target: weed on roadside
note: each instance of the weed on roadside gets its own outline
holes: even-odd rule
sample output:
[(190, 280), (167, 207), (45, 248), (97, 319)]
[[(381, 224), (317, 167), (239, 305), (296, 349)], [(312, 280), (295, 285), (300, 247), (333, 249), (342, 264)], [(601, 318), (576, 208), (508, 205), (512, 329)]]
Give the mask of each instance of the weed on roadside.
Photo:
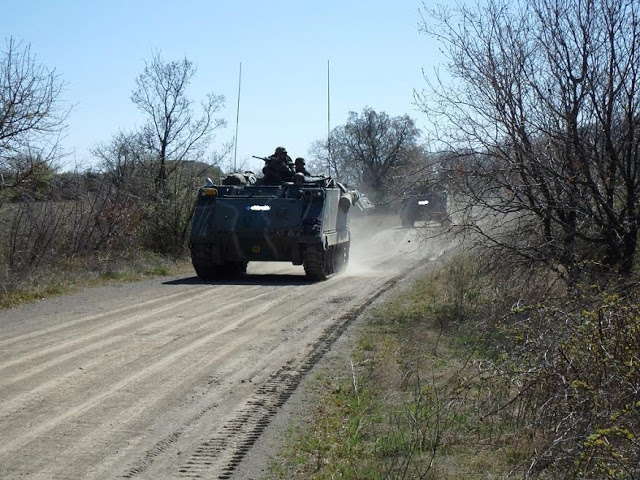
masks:
[(12, 275), (11, 282), (4, 281), (0, 274), (0, 309), (14, 307), (22, 304), (40, 300), (44, 298), (70, 292), (79, 287), (100, 285), (111, 282), (128, 282), (141, 280), (150, 277), (184, 273), (191, 273), (191, 267), (185, 259), (173, 259), (149, 252), (121, 252), (117, 254), (87, 256), (61, 260), (54, 264), (38, 270), (25, 271), (21, 276)]
[(466, 332), (465, 323), (473, 318), (475, 305), (480, 296), (468, 271), (474, 266), (459, 259), (451, 267), (416, 282), (411, 289), (372, 312), (353, 354), (354, 369), (335, 376), (324, 387), (325, 396), (315, 409), (313, 425), (310, 429), (297, 429), (285, 451), (274, 464), (273, 474), (279, 478), (403, 479), (408, 478), (446, 479), (465, 478), (500, 478), (516, 468), (521, 459), (513, 452), (515, 425), (505, 421), (498, 414), (486, 415), (503, 401), (496, 392), (505, 391), (502, 378), (492, 378), (479, 371), (478, 341)]
[(570, 291), (543, 272), (506, 272), (505, 276), (479, 269), (471, 258), (458, 256), (369, 314), (353, 356), (355, 368), (333, 374), (309, 429), (301, 429), (290, 439), (289, 450), (279, 457), (277, 478), (410, 479), (417, 478), (434, 480), (519, 478), (544, 479), (589, 479), (634, 480), (640, 477), (640, 341), (640, 283), (628, 278), (624, 284), (576, 285)]

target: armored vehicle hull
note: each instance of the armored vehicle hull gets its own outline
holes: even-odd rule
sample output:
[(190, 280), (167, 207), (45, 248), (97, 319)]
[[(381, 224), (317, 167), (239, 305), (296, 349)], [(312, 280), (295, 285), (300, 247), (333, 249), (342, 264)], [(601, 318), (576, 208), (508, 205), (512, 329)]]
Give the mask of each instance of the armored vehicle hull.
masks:
[(435, 221), (445, 226), (450, 225), (451, 221), (448, 213), (447, 204), (447, 193), (442, 192), (433, 192), (423, 195), (414, 195), (406, 197), (402, 202), (400, 209), (400, 217), (403, 228), (413, 228), (416, 221)]
[(244, 274), (249, 261), (291, 262), (295, 265), (303, 265), (307, 276), (313, 280), (324, 280), (330, 275), (344, 269), (348, 263), (350, 242), (349, 221), (349, 208), (357, 199), (357, 193), (345, 189), (331, 179), (321, 179), (300, 184), (284, 183), (277, 185), (225, 185), (200, 188), (194, 214), (190, 243), (192, 263), (199, 278), (209, 280)]

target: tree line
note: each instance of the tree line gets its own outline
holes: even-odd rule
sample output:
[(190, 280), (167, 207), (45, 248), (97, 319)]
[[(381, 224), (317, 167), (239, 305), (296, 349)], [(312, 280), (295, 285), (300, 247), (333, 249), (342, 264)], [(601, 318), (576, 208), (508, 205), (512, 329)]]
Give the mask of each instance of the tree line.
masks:
[(58, 166), (63, 154), (60, 141), (67, 128), (66, 122), (71, 109), (60, 97), (64, 87), (60, 74), (38, 62), (30, 47), (10, 37), (0, 60), (0, 219), (5, 227), (1, 232), (2, 284), (10, 283), (15, 276), (70, 258), (112, 250), (144, 249), (165, 254), (181, 254), (186, 244), (194, 200), (194, 193), (207, 176), (220, 177), (219, 158), (204, 155), (216, 131), (226, 123), (216, 115), (224, 104), (223, 96), (210, 94), (197, 105), (188, 97), (188, 89), (197, 69), (190, 60), (165, 61), (156, 53), (138, 77), (130, 100), (144, 113), (146, 120), (140, 130), (116, 133), (110, 141), (97, 144), (91, 151), (97, 162), (91, 169), (60, 173)]
[[(316, 142), (311, 148), (313, 167), (365, 191), (380, 206), (391, 203), (409, 191), (422, 191), (437, 182), (458, 198), (460, 229), (475, 235), (479, 242), (520, 265), (547, 268), (571, 282), (583, 275), (611, 272), (628, 276), (633, 269), (638, 237), (639, 184), (638, 71), (640, 67), (636, 2), (617, 0), (545, 0), (541, 2), (492, 0), (483, 7), (423, 7), (421, 29), (441, 42), (449, 78), (446, 82), (435, 75), (425, 75), (426, 88), (415, 94), (416, 103), (435, 127), (422, 132), (408, 115), (393, 117), (367, 107), (360, 113), (350, 112), (345, 124), (331, 130), (328, 140)], [(211, 93), (198, 105), (186, 94), (197, 69), (190, 60), (165, 61), (156, 53), (138, 76), (131, 100), (145, 116), (145, 124), (136, 131), (119, 133), (93, 148), (101, 178), (108, 179), (111, 198), (127, 198), (147, 218), (148, 246), (157, 250), (178, 250), (184, 246), (193, 201), (194, 161), (201, 161), (217, 130), (226, 125), (218, 115), (225, 98)], [(28, 197), (29, 192), (44, 190), (56, 173), (55, 165), (70, 108), (60, 98), (64, 86), (58, 73), (41, 65), (28, 47), (10, 38), (0, 59), (1, 90), (0, 133), (0, 200)]]

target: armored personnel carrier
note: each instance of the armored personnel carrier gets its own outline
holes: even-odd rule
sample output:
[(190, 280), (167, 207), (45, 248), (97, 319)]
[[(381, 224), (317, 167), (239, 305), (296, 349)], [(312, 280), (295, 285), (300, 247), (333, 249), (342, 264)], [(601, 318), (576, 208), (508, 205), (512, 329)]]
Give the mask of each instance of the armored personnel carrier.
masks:
[(297, 176), (296, 182), (280, 182), (276, 184), (263, 184), (259, 178), (256, 183), (237, 181), (222, 182), (218, 185), (209, 184), (199, 190), (194, 213), (190, 243), (192, 263), (198, 277), (204, 280), (211, 280), (240, 275), (246, 272), (248, 262), (258, 261), (290, 262), (296, 265), (303, 265), (308, 278), (315, 281), (326, 279), (330, 275), (342, 271), (348, 263), (350, 242), (349, 211), (358, 199), (358, 192), (346, 188), (331, 178)]
[(422, 194), (409, 195), (403, 199), (400, 208), (400, 215), (401, 223), (403, 228), (413, 228), (416, 221), (435, 221), (444, 226), (451, 225), (451, 220), (449, 215), (447, 206), (448, 198), (446, 191), (442, 190), (438, 191), (433, 191)]

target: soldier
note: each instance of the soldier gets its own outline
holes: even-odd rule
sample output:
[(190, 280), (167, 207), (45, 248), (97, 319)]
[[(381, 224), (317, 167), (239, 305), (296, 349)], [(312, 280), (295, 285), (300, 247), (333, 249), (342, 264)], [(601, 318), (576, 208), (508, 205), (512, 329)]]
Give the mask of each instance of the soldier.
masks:
[(306, 170), (304, 158), (298, 156), (295, 160), (295, 172), (298, 173), (302, 173), (306, 176), (310, 176), (310, 173)]
[(244, 171), (243, 176), (246, 178), (247, 184), (252, 185), (256, 183), (257, 179), (255, 173), (252, 171)]
[(242, 174), (237, 172), (228, 174), (223, 180), (222, 183), (224, 185), (246, 185), (247, 181), (246, 177)]
[(274, 154), (267, 158), (263, 172), (265, 179), (265, 183), (278, 183), (284, 181), (292, 181), (294, 173), (295, 173), (293, 163), (291, 159), (288, 155), (284, 147), (277, 147)]

